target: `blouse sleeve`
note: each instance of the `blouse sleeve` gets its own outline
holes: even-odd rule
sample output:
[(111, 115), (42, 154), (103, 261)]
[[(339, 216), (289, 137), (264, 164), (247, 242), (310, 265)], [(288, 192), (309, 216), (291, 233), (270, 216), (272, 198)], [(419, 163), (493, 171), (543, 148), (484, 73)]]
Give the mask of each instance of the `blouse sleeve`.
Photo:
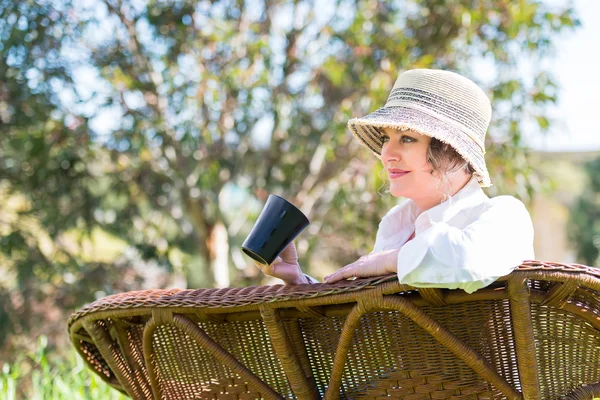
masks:
[(308, 280), (310, 284), (319, 283), (321, 283), (318, 280), (307, 274), (304, 274), (305, 276)]
[(452, 226), (445, 221), (434, 223), (411, 241), (407, 242), (401, 249), (398, 256), (398, 277), (400, 282), (417, 287), (437, 287), (454, 289), (459, 288), (471, 293), (494, 282), (498, 278), (508, 274), (525, 260), (534, 259), (533, 248), (533, 225), (528, 211), (521, 201), (511, 196), (498, 196), (487, 202), (489, 207), (472, 222), (463, 228)]

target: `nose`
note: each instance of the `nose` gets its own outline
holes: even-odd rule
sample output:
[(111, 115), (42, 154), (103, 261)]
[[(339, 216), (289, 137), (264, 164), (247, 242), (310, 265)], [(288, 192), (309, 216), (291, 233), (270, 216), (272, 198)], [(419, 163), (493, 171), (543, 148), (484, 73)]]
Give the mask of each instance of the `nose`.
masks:
[(397, 153), (393, 148), (388, 141), (388, 142), (383, 143), (382, 149), (381, 152), (381, 159), (383, 163), (386, 168), (391, 164), (398, 161), (399, 157)]

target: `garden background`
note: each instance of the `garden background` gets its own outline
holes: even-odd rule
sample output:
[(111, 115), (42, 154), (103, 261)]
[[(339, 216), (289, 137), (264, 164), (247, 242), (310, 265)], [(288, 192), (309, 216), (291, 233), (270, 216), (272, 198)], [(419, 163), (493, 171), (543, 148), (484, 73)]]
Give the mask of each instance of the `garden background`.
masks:
[(490, 197), (510, 193), (526, 203), (535, 222), (537, 259), (598, 265), (600, 242), (600, 142), (586, 141), (586, 137), (600, 137), (597, 123), (571, 133), (580, 146), (576, 150), (547, 146), (547, 139), (568, 133), (569, 117), (556, 112), (561, 103), (563, 77), (554, 67), (563, 53), (566, 39), (586, 30), (586, 2), (520, 0), (286, 1), (279, 0), (165, 1), (79, 0), (0, 1), (0, 398), (73, 399), (119, 397), (86, 370), (69, 346), (66, 325), (69, 314), (86, 303), (109, 294), (145, 288), (236, 286), (271, 284), (239, 249), (269, 194), (281, 195), (297, 205), (312, 222), (296, 241), (302, 267), (318, 279), (371, 251), (380, 218), (400, 200), (386, 194), (381, 165), (346, 130), (346, 121), (382, 106), (399, 72), (412, 68), (438, 68), (458, 71), (479, 82), (493, 102), (493, 121), (488, 133), (486, 159), (494, 186), (484, 190)]

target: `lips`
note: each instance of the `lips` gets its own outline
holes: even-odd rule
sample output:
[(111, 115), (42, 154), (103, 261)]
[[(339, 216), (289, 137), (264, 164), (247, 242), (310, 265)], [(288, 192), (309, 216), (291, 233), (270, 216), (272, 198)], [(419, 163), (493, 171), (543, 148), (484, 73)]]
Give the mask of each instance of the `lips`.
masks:
[(404, 171), (400, 169), (389, 169), (388, 172), (390, 179), (393, 179), (401, 177), (411, 172), (409, 171)]
[(405, 172), (397, 173), (389, 172), (389, 175), (390, 179), (393, 179), (401, 177), (411, 172)]

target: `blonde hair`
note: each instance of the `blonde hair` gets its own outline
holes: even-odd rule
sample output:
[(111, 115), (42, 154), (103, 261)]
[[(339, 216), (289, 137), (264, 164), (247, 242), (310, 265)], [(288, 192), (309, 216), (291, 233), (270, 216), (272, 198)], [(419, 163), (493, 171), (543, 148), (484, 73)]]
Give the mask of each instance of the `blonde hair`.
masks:
[(432, 175), (435, 171), (439, 176), (443, 176), (451, 172), (455, 172), (463, 168), (467, 174), (473, 174), (475, 170), (452, 146), (439, 140), (436, 138), (432, 137), (427, 152), (427, 161), (433, 166)]

